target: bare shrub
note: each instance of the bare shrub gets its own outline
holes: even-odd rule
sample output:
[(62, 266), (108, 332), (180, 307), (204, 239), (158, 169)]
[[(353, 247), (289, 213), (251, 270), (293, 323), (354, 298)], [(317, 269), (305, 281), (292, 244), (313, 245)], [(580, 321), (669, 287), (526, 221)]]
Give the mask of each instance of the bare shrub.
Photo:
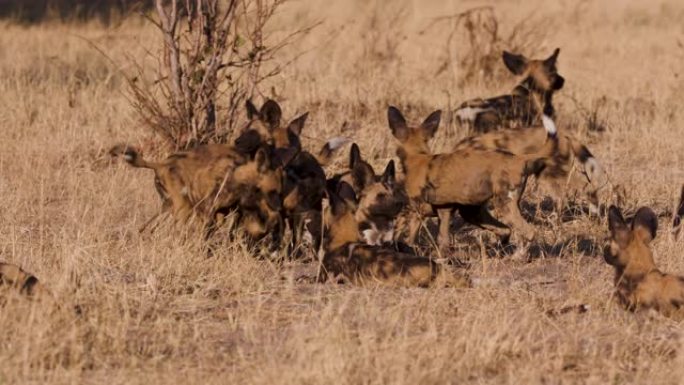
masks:
[(443, 23), (449, 23), (449, 32), (446, 36), (443, 60), (437, 71), (436, 76), (456, 66), (459, 86), (471, 83), (478, 83), (493, 84), (504, 78), (510, 77), (509, 73), (501, 63), (502, 50), (533, 56), (539, 52), (540, 44), (547, 32), (546, 24), (534, 22), (530, 15), (523, 18), (512, 26), (510, 32), (506, 33), (502, 32), (501, 22), (490, 5), (472, 8), (453, 15), (438, 17), (434, 19), (430, 26), (423, 31)]
[(397, 0), (395, 4), (391, 7), (387, 7), (385, 3), (381, 2), (375, 2), (371, 4), (368, 10), (369, 17), (364, 24), (361, 37), (363, 50), (360, 60), (367, 63), (381, 67), (384, 71), (388, 65), (392, 63), (397, 63), (400, 59), (398, 52), (398, 48), (403, 39), (402, 34), (403, 22), (408, 13), (407, 3)]
[(258, 92), (259, 85), (265, 80), (278, 74), (290, 61), (282, 63), (275, 61), (276, 53), (289, 45), (299, 37), (311, 30), (313, 26), (295, 31), (276, 41), (272, 41), (266, 31), (266, 27), (286, 0), (233, 0), (222, 2), (218, 0), (174, 1), (169, 5), (162, 0), (156, 0), (155, 7), (158, 20), (148, 17), (164, 36), (163, 51), (159, 54), (149, 53), (158, 62), (152, 81), (146, 76), (145, 67), (138, 58), (130, 58), (136, 69), (136, 75), (128, 79), (132, 95), (131, 102), (146, 126), (159, 135), (175, 149), (187, 148), (202, 143), (225, 141), (234, 127), (245, 100)]

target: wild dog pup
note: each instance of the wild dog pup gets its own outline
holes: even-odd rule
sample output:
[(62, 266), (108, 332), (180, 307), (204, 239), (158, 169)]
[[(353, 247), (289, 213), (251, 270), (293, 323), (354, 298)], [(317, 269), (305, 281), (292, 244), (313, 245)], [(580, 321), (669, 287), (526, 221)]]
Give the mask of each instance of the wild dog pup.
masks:
[(15, 265), (0, 262), (0, 301), (2, 300), (3, 294), (6, 290), (13, 290), (30, 297), (43, 298), (50, 298), (50, 293), (39, 281), (36, 277)]
[(395, 241), (394, 232), (396, 219), (405, 208), (408, 202), (403, 186), (397, 183), (394, 160), (390, 160), (382, 175), (369, 174), (362, 177), (361, 182), (357, 208), (355, 217), (359, 225), (363, 241), (371, 245), (393, 245)]
[(218, 188), (212, 193), (214, 201), (205, 211), (211, 210), (209, 217), (211, 231), (219, 226), (225, 216), (235, 209), (238, 215), (233, 224), (242, 224), (248, 236), (248, 240), (251, 244), (264, 238), (268, 235), (272, 235), (270, 251), (276, 251), (280, 245), (284, 230), (283, 219), (281, 215), (282, 208), (283, 164), (287, 164), (288, 160), (284, 158), (273, 159), (266, 148), (261, 148), (256, 152), (254, 159), (236, 168), (232, 178), (232, 190)]
[(487, 99), (474, 99), (465, 102), (454, 112), (459, 122), (466, 124), (479, 132), (485, 132), (503, 127), (524, 127), (540, 123), (541, 115), (545, 114), (551, 118), (555, 118), (555, 110), (552, 103), (553, 94), (564, 86), (564, 78), (558, 74), (556, 64), (559, 52), (558, 47), (549, 58), (542, 60), (530, 60), (522, 55), (503, 51), (503, 61), (507, 68), (514, 74), (522, 78), (521, 82), (514, 88), (511, 94), (503, 95)]
[(339, 183), (343, 181), (352, 186), (356, 194), (359, 194), (365, 182), (371, 183), (371, 179), (375, 178), (375, 172), (372, 166), (367, 162), (363, 158), (359, 147), (356, 143), (352, 143), (350, 150), (348, 168), (346, 171), (336, 174), (327, 181), (327, 185), (331, 188), (336, 189)]
[(609, 210), (609, 218), (610, 241), (605, 250), (604, 257), (607, 263), (615, 268), (615, 277), (616, 295), (621, 304), (631, 311), (643, 309), (654, 309), (667, 316), (676, 316), (681, 317), (684, 313), (682, 309), (684, 302), (684, 277), (663, 273), (656, 267), (650, 245), (656, 234), (658, 225), (655, 213), (649, 207), (643, 207), (638, 210), (630, 223), (626, 222), (617, 206), (611, 206)]
[(145, 168), (153, 170), (155, 174), (155, 186), (162, 201), (162, 212), (170, 210), (175, 220), (179, 222), (185, 222), (200, 204), (206, 207), (206, 202), (213, 200), (212, 193), (216, 192), (217, 186), (229, 190), (231, 185), (233, 172), (237, 167), (246, 163), (249, 158), (248, 154), (238, 151), (232, 146), (221, 144), (200, 145), (194, 149), (175, 153), (160, 162), (147, 161), (141, 157), (135, 148), (124, 145), (115, 146), (110, 152), (113, 156), (121, 155), (128, 164), (137, 168)]
[(394, 237), (395, 221), (397, 217), (404, 209), (408, 201), (403, 186), (396, 181), (396, 170), (394, 160), (389, 161), (382, 175), (376, 174), (372, 166), (363, 159), (358, 145), (353, 143), (350, 150), (349, 170), (335, 175), (327, 181), (328, 188), (335, 191), (341, 182), (351, 185), (359, 201), (355, 216), (360, 227), (361, 237), (367, 244), (376, 245), (389, 245), (394, 243)]
[[(147, 168), (155, 171), (155, 186), (162, 202), (160, 214), (171, 211), (176, 221), (185, 221), (193, 211), (194, 206), (208, 199), (208, 194), (215, 190), (217, 183), (229, 189), (231, 176), (235, 168), (253, 159), (256, 152), (265, 145), (272, 146), (274, 142), (272, 132), (279, 130), (281, 113), (280, 107), (275, 101), (267, 100), (259, 111), (249, 100), (247, 106), (249, 122), (240, 130), (241, 134), (232, 144), (213, 144), (201, 145), (189, 150), (174, 153), (161, 162), (152, 162), (144, 160), (134, 147), (127, 145), (116, 145), (110, 151), (111, 156), (122, 156), (127, 163), (136, 168)], [(153, 217), (143, 228), (155, 219)], [(270, 148), (267, 153), (272, 156)]]
[[(539, 175), (538, 182), (543, 191), (549, 193), (554, 199), (557, 210), (560, 214), (564, 198), (571, 192), (584, 191), (592, 208), (598, 209), (598, 192), (608, 186), (608, 180), (603, 168), (585, 145), (568, 135), (558, 135), (558, 144), (554, 153), (549, 155), (547, 166)], [(503, 151), (518, 155), (533, 155), (541, 152), (548, 139), (548, 130), (541, 125), (518, 130), (510, 129), (487, 133), (463, 139), (454, 146), (454, 151), (470, 150), (483, 151)], [(578, 161), (579, 171), (571, 174), (574, 161)]]
[[(212, 144), (199, 146), (191, 150), (175, 153), (162, 162), (147, 162), (132, 147), (118, 146), (109, 151), (113, 155), (122, 155), (127, 162), (135, 167), (149, 168), (155, 170), (155, 184), (162, 200), (162, 212), (170, 210), (177, 221), (184, 221), (198, 211), (212, 229), (216, 223), (214, 215), (223, 213), (229, 208), (235, 208), (240, 201), (244, 204), (244, 195), (257, 200), (248, 206), (253, 209), (257, 207), (266, 208), (265, 203), (276, 204), (272, 194), (264, 201), (256, 194), (242, 194), (247, 187), (255, 188), (256, 177), (245, 177), (242, 181), (233, 177), (238, 167), (246, 166), (258, 151), (265, 151), (267, 158), (285, 169), (287, 177), (282, 182), (281, 211), (289, 217), (305, 217), (302, 207), (305, 203), (320, 204), (325, 177), (317, 158), (301, 149), (299, 136), (308, 114), (304, 114), (285, 126), (281, 125), (281, 108), (275, 101), (267, 100), (259, 111), (249, 100), (247, 106), (248, 122), (233, 145), (225, 144)], [(318, 157), (328, 161), (335, 151), (345, 141), (333, 140), (325, 144)], [(258, 217), (268, 217), (274, 220), (273, 212), (263, 209)], [(260, 221), (250, 220), (254, 229), (263, 227)], [(307, 183), (312, 174), (315, 181), (323, 179), (321, 183)], [(246, 218), (255, 218), (256, 213), (252, 210)], [(314, 216), (320, 218), (320, 208)], [(264, 171), (269, 167), (257, 169)], [(244, 171), (241, 175), (250, 175)], [(248, 166), (246, 170), (255, 169)], [(316, 221), (320, 227), (320, 219)]]
[[(399, 142), (398, 154), (405, 174), (405, 186), (409, 201), (409, 242), (414, 243), (421, 221), (420, 216), (437, 213), (440, 222), (439, 239), (440, 249), (445, 249), (449, 243), (449, 228), (452, 211), (458, 209), (465, 221), (493, 231), (506, 243), (514, 230), (526, 241), (534, 237), (534, 228), (524, 220), (520, 213), (519, 202), (525, 188), (527, 177), (532, 174), (538, 174), (546, 165), (546, 158), (552, 154), (557, 146), (555, 125), (549, 124), (547, 142), (539, 154), (520, 156), (501, 151), (479, 151), (463, 149), (451, 153), (432, 155), (427, 143), (435, 134), (439, 126), (441, 111), (432, 112), (419, 126), (408, 126), (400, 111), (394, 107), (389, 107), (388, 120), (392, 134)], [(496, 219), (490, 212), (490, 207), (496, 214)]]
[(398, 286), (416, 286), (425, 287), (430, 285), (437, 280), (445, 281), (454, 286), (462, 287), (469, 286), (466, 278), (453, 276), (439, 265), (429, 259), (409, 254), (401, 253), (389, 248), (361, 243), (359, 236), (359, 225), (355, 217), (357, 201), (352, 187), (344, 181), (338, 185), (338, 191), (327, 190), (327, 194), (330, 200), (330, 204), (326, 213), (327, 235), (324, 248), (323, 266), (324, 270), (322, 276), (325, 281), (327, 274), (334, 276), (341, 275), (347, 280), (355, 284), (381, 283)]
[[(261, 144), (266, 144), (277, 150), (289, 149), (293, 148), (303, 152), (300, 135), (308, 117), (308, 111), (294, 119), (287, 125), (281, 125), (282, 111), (278, 102), (268, 99), (259, 111), (250, 99), (246, 103), (247, 114), (249, 122), (242, 132), (241, 136), (235, 140), (236, 148), (243, 150), (256, 150)], [(317, 161), (320, 166), (326, 166), (333, 159), (336, 150), (348, 142), (348, 138), (336, 137), (325, 143), (316, 154), (307, 153)]]
[[(292, 232), (292, 241), (289, 246), (290, 251), (295, 248), (298, 255), (301, 251), (299, 247), (305, 238), (314, 251), (318, 251), (320, 247), (322, 219), (322, 201), (325, 189), (326, 178), (323, 166), (331, 161), (336, 150), (348, 141), (343, 138), (334, 138), (326, 143), (316, 155), (302, 149), (300, 135), (308, 116), (308, 112), (293, 120), (289, 125), (285, 126), (280, 125), (281, 111), (277, 103), (269, 100), (269, 126), (270, 142), (275, 157), (283, 153), (293, 154), (284, 166), (284, 175), (282, 197), (282, 212)], [(248, 116), (256, 116), (256, 109), (249, 101), (247, 106)]]

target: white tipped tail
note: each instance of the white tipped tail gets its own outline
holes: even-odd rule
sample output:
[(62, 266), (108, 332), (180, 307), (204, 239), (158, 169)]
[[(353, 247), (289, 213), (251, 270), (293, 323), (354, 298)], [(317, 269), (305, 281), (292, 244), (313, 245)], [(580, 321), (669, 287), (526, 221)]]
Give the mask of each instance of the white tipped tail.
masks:
[(557, 136), (557, 128), (552, 118), (545, 114), (543, 114), (542, 117), (542, 122), (544, 127), (547, 132), (548, 136), (553, 137)]
[(333, 151), (337, 149), (350, 142), (351, 142), (351, 138), (345, 137), (334, 137), (327, 142), (328, 147)]
[(335, 137), (326, 142), (325, 144), (321, 149), (317, 155), (317, 159), (320, 165), (325, 166), (331, 161), (335, 151), (347, 143), (351, 142), (351, 138), (343, 137)]

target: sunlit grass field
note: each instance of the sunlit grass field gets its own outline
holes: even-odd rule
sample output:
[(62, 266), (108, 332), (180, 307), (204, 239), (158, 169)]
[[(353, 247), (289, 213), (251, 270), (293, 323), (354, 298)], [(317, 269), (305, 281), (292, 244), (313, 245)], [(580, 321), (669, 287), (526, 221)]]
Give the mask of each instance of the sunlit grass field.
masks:
[[(582, 215), (560, 225), (552, 220), (535, 219), (543, 241), (531, 261), (489, 256), (477, 244), (480, 232), (454, 236), (454, 246), (476, 284), (472, 289), (396, 289), (305, 283), (297, 278), (313, 268), (294, 261), (279, 263), (253, 257), (242, 242), (219, 241), (210, 259), (197, 239), (169, 226), (140, 234), (137, 229), (160, 209), (150, 170), (132, 169), (109, 158), (107, 149), (122, 141), (143, 147), (152, 158), (166, 155), (132, 109), (124, 75), (132, 70), (130, 59), (161, 48), (161, 37), (150, 23), (133, 18), (106, 28), (98, 23), (21, 26), (5, 20), (0, 26), (0, 260), (15, 263), (36, 275), (53, 293), (60, 307), (13, 297), (0, 309), (0, 383), (84, 383), (381, 384), (513, 384), (610, 383), (679, 384), (684, 374), (684, 337), (679, 323), (653, 313), (626, 313), (613, 298), (613, 269), (603, 261), (602, 249), (608, 234), (605, 219)], [(668, 223), (682, 183), (684, 158), (684, 4), (678, 1), (478, 1), (358, 0), (342, 1), (300, 0), (286, 4), (271, 27), (274, 34), (322, 21), (321, 25), (288, 50), (304, 54), (263, 87), (255, 99), (275, 98), (283, 108), (285, 119), (311, 112), (302, 135), (305, 147), (314, 151), (331, 136), (351, 136), (378, 171), (394, 156), (397, 145), (387, 126), (386, 107), (400, 105), (410, 121), (419, 122), (437, 108), (446, 112), (432, 149), (445, 152), (467, 134), (447, 113), (468, 98), (506, 93), (516, 85), (499, 60), (495, 71), (477, 71), (462, 65), (473, 51), (466, 33), (451, 19), (440, 19), (484, 4), (493, 7), (502, 41), (525, 48), (524, 55), (543, 58), (560, 46), (559, 69), (567, 83), (555, 98), (559, 128), (583, 140), (602, 163), (612, 183), (625, 189), (624, 206), (629, 211), (648, 204), (661, 216), (661, 230), (654, 243), (655, 261), (663, 271), (684, 274), (684, 245), (669, 234)], [(587, 304), (589, 312), (556, 314), (562, 307)], [(347, 147), (327, 171), (342, 170), (347, 158)], [(517, 25), (525, 34), (512, 34)]]

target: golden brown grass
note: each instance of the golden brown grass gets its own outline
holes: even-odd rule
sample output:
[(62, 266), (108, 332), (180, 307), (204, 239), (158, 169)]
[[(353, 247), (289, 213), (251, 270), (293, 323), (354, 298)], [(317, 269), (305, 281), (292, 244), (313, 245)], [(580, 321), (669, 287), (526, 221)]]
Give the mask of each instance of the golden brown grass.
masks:
[[(97, 25), (43, 25), (29, 28), (0, 23), (0, 144), (0, 259), (17, 264), (41, 278), (63, 305), (58, 308), (15, 299), (0, 309), (0, 384), (9, 383), (355, 383), (547, 383), (679, 383), (683, 375), (684, 339), (679, 324), (654, 314), (632, 314), (620, 309), (612, 297), (612, 269), (600, 257), (607, 225), (583, 217), (562, 226), (541, 226), (548, 248), (530, 263), (482, 257), (475, 242), (463, 256), (479, 286), (469, 290), (444, 289), (406, 290), (306, 284), (295, 281), (304, 268), (294, 263), (277, 264), (251, 257), (241, 243), (221, 245), (209, 259), (192, 237), (164, 231), (139, 235), (136, 229), (158, 210), (151, 173), (108, 162), (105, 149), (117, 142), (150, 143), (126, 99), (119, 69), (126, 70), (125, 54), (142, 55), (146, 48), (156, 49), (159, 37), (149, 25), (132, 20), (110, 30)], [(606, 167), (613, 181), (627, 188), (627, 210), (649, 203), (658, 213), (670, 212), (682, 181), (684, 74), (683, 5), (677, 1), (612, 0), (603, 2), (493, 2), (503, 29), (526, 17), (547, 29), (538, 44), (542, 53), (561, 46), (559, 69), (568, 81), (558, 97), (559, 126), (582, 136)], [(450, 109), (466, 98), (498, 94), (514, 87), (513, 78), (491, 86), (475, 80), (460, 88), (458, 67), (436, 74), (444, 61), (448, 22), (420, 34), (434, 17), (456, 13), (481, 3), (406, 0), (333, 2), (308, 0), (293, 3), (280, 16), (275, 32), (321, 19), (326, 22), (294, 50), (311, 50), (272, 82), (287, 119), (307, 110), (312, 112), (304, 133), (307, 148), (316, 149), (327, 138), (339, 134), (344, 121), (366, 157), (380, 169), (396, 150), (385, 119), (387, 104), (401, 105), (409, 120), (420, 120), (435, 108)], [(666, 214), (654, 245), (657, 264), (666, 272), (684, 273), (682, 243), (668, 236)], [(448, 149), (465, 133), (445, 119), (433, 148)], [(587, 132), (586, 110), (602, 101), (595, 115), (607, 129), (604, 133)], [(550, 316), (547, 311), (582, 303), (591, 307), (588, 313)], [(111, 65), (84, 38), (101, 48), (122, 67)], [(450, 52), (460, 49), (456, 39)]]

